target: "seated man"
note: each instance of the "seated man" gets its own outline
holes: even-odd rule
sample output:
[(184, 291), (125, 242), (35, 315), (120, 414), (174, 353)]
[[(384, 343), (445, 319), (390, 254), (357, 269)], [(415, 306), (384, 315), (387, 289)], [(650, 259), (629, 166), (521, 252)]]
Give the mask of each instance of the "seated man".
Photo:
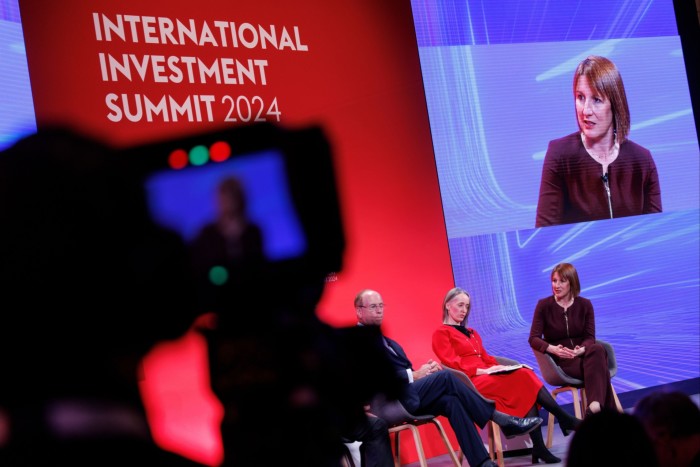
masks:
[[(471, 390), (452, 373), (442, 370), (439, 364), (431, 360), (415, 371), (400, 344), (383, 336), (386, 347), (386, 353), (396, 370), (398, 376), (404, 383), (404, 389), (400, 401), (408, 411), (416, 415), (429, 414), (446, 416), (454, 431), (461, 449), (472, 467), (488, 467), (497, 465), (490, 459), (474, 423), (483, 428), (488, 421), (492, 420), (499, 425), (507, 438), (528, 433), (541, 425), (542, 419), (538, 417), (522, 418), (510, 416), (495, 410), (495, 405), (486, 402)], [(384, 304), (380, 294), (372, 290), (362, 290), (356, 297), (354, 303), (359, 324), (365, 326), (380, 326), (383, 320)]]

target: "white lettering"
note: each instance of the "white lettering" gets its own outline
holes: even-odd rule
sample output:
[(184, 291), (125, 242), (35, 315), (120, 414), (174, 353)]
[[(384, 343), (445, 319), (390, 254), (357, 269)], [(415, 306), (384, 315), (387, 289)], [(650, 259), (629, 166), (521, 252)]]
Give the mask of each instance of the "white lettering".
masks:
[(92, 18), (96, 41), (107, 41), (120, 40), (124, 42), (138, 43), (142, 40), (149, 44), (195, 45), (200, 46), (246, 48), (251, 49), (255, 48), (300, 51), (308, 51), (308, 46), (302, 43), (299, 27), (294, 25), (292, 30), (285, 27), (278, 28), (274, 25), (255, 25), (247, 22), (239, 23), (219, 20), (209, 21), (196, 21), (191, 18), (185, 19), (162, 17), (114, 14), (110, 16), (104, 13), (92, 12)]
[(156, 17), (150, 16), (144, 16), (142, 19), (143, 24), (144, 40), (147, 43), (153, 44), (157, 44), (160, 42), (157, 34), (157, 28), (155, 27), (156, 21)]
[(159, 28), (161, 33), (160, 38), (161, 42), (165, 44), (178, 44), (178, 43), (173, 35), (174, 26), (172, 21), (168, 18), (158, 17)]
[(92, 13), (93, 19), (93, 24), (95, 31), (96, 40), (98, 41), (102, 41), (102, 36), (101, 27), (99, 19), (99, 14), (95, 12)]
[(160, 83), (174, 83), (205, 84), (210, 83), (223, 84), (267, 84), (266, 75), (268, 61), (261, 59), (249, 59), (242, 61), (229, 57), (215, 58), (208, 62), (196, 57), (176, 56), (123, 54), (119, 57), (104, 53), (99, 53), (100, 68), (103, 81), (119, 82), (123, 80), (132, 81), (138, 78), (142, 82), (154, 81)]
[(190, 122), (214, 121), (212, 104), (214, 100), (214, 95), (190, 95), (179, 101), (171, 95), (163, 95), (156, 101), (142, 94), (132, 94), (134, 95), (109, 93), (105, 97), (105, 103), (110, 112), (106, 115), (111, 122), (119, 122), (126, 120), (133, 122), (138, 122), (142, 121), (153, 122), (157, 120), (164, 122), (176, 122), (183, 118)]

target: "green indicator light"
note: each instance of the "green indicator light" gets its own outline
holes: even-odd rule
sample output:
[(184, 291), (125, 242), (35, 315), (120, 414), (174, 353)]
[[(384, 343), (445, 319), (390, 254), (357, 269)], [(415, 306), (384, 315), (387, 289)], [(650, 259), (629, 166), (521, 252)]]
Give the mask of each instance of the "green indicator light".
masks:
[(194, 147), (190, 150), (189, 157), (191, 165), (199, 166), (205, 164), (209, 159), (209, 152), (207, 148), (203, 145), (199, 145)]
[(226, 283), (229, 275), (227, 269), (221, 266), (215, 266), (210, 269), (209, 274), (209, 279), (211, 283), (215, 285), (220, 286)]

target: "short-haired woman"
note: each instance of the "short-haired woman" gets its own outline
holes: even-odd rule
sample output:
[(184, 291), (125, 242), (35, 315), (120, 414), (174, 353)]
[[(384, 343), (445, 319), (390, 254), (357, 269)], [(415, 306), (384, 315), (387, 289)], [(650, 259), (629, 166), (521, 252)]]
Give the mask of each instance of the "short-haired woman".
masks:
[(579, 64), (574, 74), (573, 89), (576, 115), (579, 131), (550, 142), (546, 153), (542, 172), (535, 226), (539, 227), (662, 212), (660, 185), (656, 166), (649, 150), (627, 139), (630, 128), (630, 115), (625, 91), (621, 76), (614, 63), (605, 57), (589, 56)]

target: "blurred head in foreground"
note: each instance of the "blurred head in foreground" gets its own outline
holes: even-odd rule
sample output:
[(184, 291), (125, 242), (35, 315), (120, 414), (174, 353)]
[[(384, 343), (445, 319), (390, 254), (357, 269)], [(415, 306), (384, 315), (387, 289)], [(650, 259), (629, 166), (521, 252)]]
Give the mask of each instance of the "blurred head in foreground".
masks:
[(632, 415), (611, 410), (604, 410), (586, 417), (574, 435), (569, 446), (566, 467), (613, 467), (625, 465), (640, 467), (657, 467), (658, 465), (651, 442), (640, 422)]
[(85, 394), (135, 391), (137, 362), (157, 341), (182, 335), (192, 321), (193, 299), (186, 262), (185, 248), (178, 237), (158, 227), (150, 220), (141, 181), (129, 163), (114, 151), (94, 140), (65, 129), (50, 129), (28, 136), (0, 154), (0, 272), (2, 316), (0, 326), (1, 363), (7, 378), (0, 390), (0, 404), (20, 406), (38, 401)]
[(663, 392), (659, 391), (648, 395), (637, 402), (633, 414), (641, 421), (654, 444), (661, 467), (672, 466), (681, 467), (695, 465), (700, 465), (700, 409), (689, 396), (681, 392)]

